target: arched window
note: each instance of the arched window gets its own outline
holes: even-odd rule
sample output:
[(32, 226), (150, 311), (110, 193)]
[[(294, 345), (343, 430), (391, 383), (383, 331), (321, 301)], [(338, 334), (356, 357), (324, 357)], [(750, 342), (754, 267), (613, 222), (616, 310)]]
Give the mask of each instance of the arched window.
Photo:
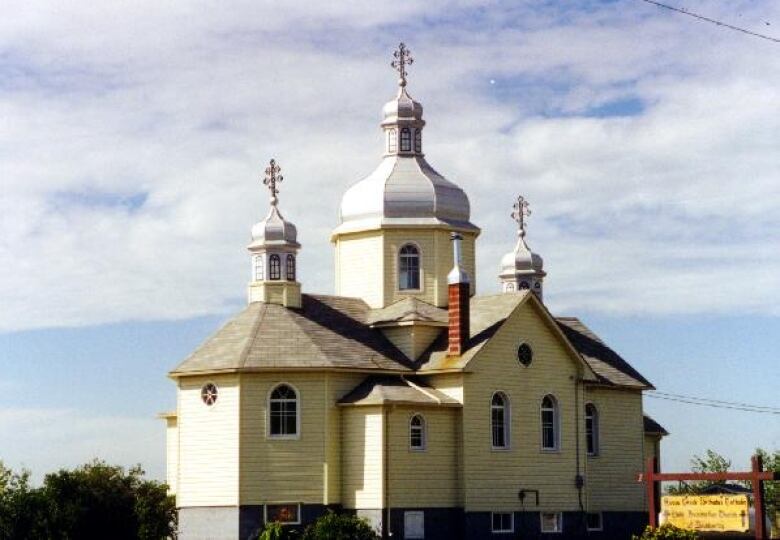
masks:
[(288, 254), (286, 257), (286, 279), (289, 281), (295, 281), (296, 278), (295, 259), (294, 255)]
[(410, 128), (402, 128), (400, 138), (400, 147), (401, 151), (411, 151), (411, 132)]
[(281, 263), (279, 255), (275, 254), (271, 254), (269, 258), (269, 280), (277, 280), (281, 279)]
[(558, 405), (556, 400), (552, 395), (548, 395), (543, 398), (541, 408), (542, 450), (551, 451), (555, 451), (559, 449), (559, 424)]
[(416, 290), (420, 289), (420, 254), (418, 248), (412, 244), (406, 244), (399, 250), (399, 290)]
[(521, 281), (519, 284), (519, 290), (525, 290), (530, 289), (530, 284), (526, 281)]
[(422, 152), (422, 147), (421, 130), (416, 128), (415, 133), (414, 142), (415, 152), (420, 153)]
[(261, 255), (256, 255), (254, 258), (254, 281), (261, 281), (264, 279), (264, 275), (263, 256)]
[(505, 290), (507, 292), (514, 292), (515, 288), (515, 287), (514, 283), (509, 282), (511, 283), (506, 283)]
[(593, 456), (598, 455), (599, 451), (599, 423), (598, 412), (595, 406), (591, 403), (587, 403), (585, 407), (585, 416), (586, 436), (587, 454)]
[(493, 394), (491, 401), (491, 421), (492, 443), (492, 448), (497, 449), (502, 449), (509, 448), (509, 401), (507, 396), (501, 392), (497, 392)]
[(269, 397), (269, 435), (273, 437), (295, 437), (299, 434), (298, 417), (299, 408), (298, 405), (298, 397), (296, 391), (290, 386), (286, 384), (281, 384), (274, 388)]
[(394, 129), (392, 129), (387, 132), (388, 139), (387, 144), (389, 154), (397, 151), (397, 131)]
[(425, 450), (426, 446), (426, 425), (424, 417), (420, 414), (416, 414), (411, 417), (409, 427), (409, 441), (410, 449), (415, 450)]

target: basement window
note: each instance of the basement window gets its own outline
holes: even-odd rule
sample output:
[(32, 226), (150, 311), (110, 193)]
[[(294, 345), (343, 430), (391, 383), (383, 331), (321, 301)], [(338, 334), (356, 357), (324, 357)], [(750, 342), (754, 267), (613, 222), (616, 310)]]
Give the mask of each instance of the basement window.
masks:
[(507, 512), (498, 513), (494, 511), (491, 515), (492, 526), (490, 530), (494, 533), (510, 533), (514, 532), (514, 526), (513, 513)]
[(586, 514), (586, 523), (588, 531), (603, 531), (603, 522), (602, 513), (599, 512), (595, 513), (590, 512)]
[(296, 525), (301, 523), (300, 518), (300, 504), (294, 503), (285, 503), (281, 504), (269, 504), (265, 506), (265, 523), (271, 523), (275, 522), (286, 525)]
[(404, 514), (404, 539), (424, 539), (424, 511), (406, 511)]
[(547, 512), (540, 513), (541, 527), (541, 532), (546, 533), (562, 533), (562, 514), (559, 512), (555, 513)]

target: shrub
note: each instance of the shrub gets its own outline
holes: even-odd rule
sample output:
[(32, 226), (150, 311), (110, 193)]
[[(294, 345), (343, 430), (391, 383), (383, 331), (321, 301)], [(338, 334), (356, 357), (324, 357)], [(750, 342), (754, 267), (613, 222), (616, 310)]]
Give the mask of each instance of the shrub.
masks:
[(352, 515), (337, 514), (330, 511), (328, 513), (320, 517), (312, 524), (307, 527), (302, 536), (302, 540), (375, 540), (379, 538), (369, 524), (364, 520)]
[(698, 534), (694, 531), (679, 528), (669, 524), (665, 524), (660, 527), (655, 529), (648, 526), (641, 536), (632, 535), (632, 540), (698, 540)]
[(296, 532), (286, 528), (277, 522), (267, 523), (261, 532), (257, 540), (293, 540), (298, 536)]

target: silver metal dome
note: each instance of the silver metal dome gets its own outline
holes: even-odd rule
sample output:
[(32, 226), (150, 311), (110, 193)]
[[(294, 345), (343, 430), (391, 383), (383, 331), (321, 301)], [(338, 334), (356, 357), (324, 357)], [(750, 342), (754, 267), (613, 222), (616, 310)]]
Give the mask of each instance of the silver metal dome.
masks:
[(342, 197), (340, 208), (340, 224), (333, 234), (374, 228), (385, 225), (435, 225), (444, 224), (470, 230), (479, 230), (470, 221), (470, 207), (468, 198), (462, 189), (442, 176), (425, 160), (422, 150), (423, 106), (411, 98), (403, 84), (394, 99), (384, 105), (382, 126), (386, 136), (385, 156), (377, 168), (369, 175), (349, 188)]
[(275, 204), (271, 206), (267, 216), (252, 227), (252, 241), (249, 247), (272, 246), (281, 246), (300, 247), (297, 241), (297, 230), (295, 225), (285, 220)]
[(527, 244), (523, 235), (520, 235), (514, 249), (503, 256), (501, 260), (501, 265), (500, 276), (505, 277), (525, 275), (537, 275), (544, 276), (543, 265), (543, 260), (541, 256), (531, 251)]

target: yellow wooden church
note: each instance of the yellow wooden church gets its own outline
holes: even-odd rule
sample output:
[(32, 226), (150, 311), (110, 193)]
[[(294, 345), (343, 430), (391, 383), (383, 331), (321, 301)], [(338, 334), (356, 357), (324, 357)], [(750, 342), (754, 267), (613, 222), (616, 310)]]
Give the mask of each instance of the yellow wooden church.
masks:
[(331, 240), (335, 251), (335, 295), (304, 294), (297, 279), (296, 256), (300, 247), (295, 226), (278, 210), (279, 166), (272, 160), (265, 174), (271, 196), (268, 216), (253, 227), (249, 249), (252, 274), (246, 306), (169, 374), (177, 386), (177, 410), (167, 414), (167, 472), (170, 488), (177, 498), (181, 539), (250, 539), (271, 520), (301, 528), (330, 509), (364, 516), (384, 538), (415, 539), (552, 538), (628, 538), (647, 522), (643, 487), (635, 480), (646, 456), (658, 455), (663, 428), (643, 414), (642, 393), (653, 386), (577, 318), (552, 315), (543, 302), (543, 259), (529, 248), (526, 238), (527, 203), (520, 196), (513, 210), (519, 232), (514, 246), (500, 262), (497, 294), (475, 294), (476, 242), (481, 230), (472, 222), (468, 197), (462, 189), (432, 168), (423, 154), (423, 108), (407, 92), (408, 50), (401, 44), (394, 63), (400, 75), (398, 94), (383, 107), (384, 150), (378, 168), (345, 192)]

